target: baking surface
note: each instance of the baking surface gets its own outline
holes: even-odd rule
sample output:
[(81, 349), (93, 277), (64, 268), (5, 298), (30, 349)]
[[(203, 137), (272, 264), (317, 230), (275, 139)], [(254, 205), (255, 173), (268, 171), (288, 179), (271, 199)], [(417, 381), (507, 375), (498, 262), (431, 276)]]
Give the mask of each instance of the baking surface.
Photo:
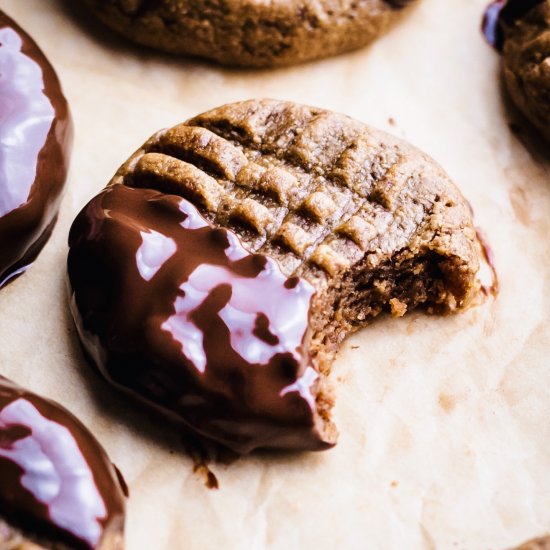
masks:
[[(370, 48), (318, 63), (278, 71), (230, 71), (200, 62), (176, 59), (137, 48), (104, 30), (72, 0), (0, 0), (0, 6), (36, 39), (58, 71), (74, 114), (76, 138), (68, 189), (55, 235), (30, 271), (0, 292), (0, 373), (65, 405), (92, 429), (126, 477), (131, 492), (126, 533), (128, 550), (152, 549), (260, 548), (503, 549), (550, 530), (550, 405), (548, 401), (550, 333), (550, 163), (541, 156), (544, 146), (526, 148), (507, 123), (519, 120), (502, 99), (498, 74), (498, 57), (483, 41), (478, 28), (486, 0), (425, 0), (400, 25)], [(68, 310), (65, 284), (66, 240), (71, 221), (86, 202), (107, 183), (119, 165), (155, 131), (223, 103), (255, 97), (287, 99), (345, 113), (411, 141), (443, 165), (468, 198), (494, 252), (501, 288), (498, 299), (461, 315), (441, 319), (414, 313), (400, 320), (382, 318), (344, 343), (334, 368), (338, 383), (335, 417), (341, 432), (339, 446), (325, 453), (245, 457), (231, 465), (212, 465), (221, 489), (208, 490), (183, 451), (178, 435), (122, 398), (95, 375), (83, 359)]]

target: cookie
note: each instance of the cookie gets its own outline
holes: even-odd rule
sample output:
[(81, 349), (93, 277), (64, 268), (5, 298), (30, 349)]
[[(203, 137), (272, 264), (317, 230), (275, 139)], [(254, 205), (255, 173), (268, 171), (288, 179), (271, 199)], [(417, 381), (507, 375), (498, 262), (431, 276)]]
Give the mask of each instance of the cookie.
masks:
[(550, 537), (546, 536), (547, 537), (542, 537), (535, 539), (529, 541), (516, 548), (515, 550), (550, 550)]
[(90, 432), (74, 416), (61, 406), (26, 390), (0, 376), (0, 548), (33, 550), (50, 549), (122, 550), (126, 487), (120, 474), (110, 462), (104, 450)]
[(56, 220), (62, 193), (67, 174), (69, 152), (72, 139), (72, 127), (68, 107), (55, 71), (36, 44), (18, 25), (0, 11), (0, 287), (22, 273), (34, 260), (49, 238)]
[(484, 259), (468, 203), (436, 162), (406, 143), (340, 114), (286, 102), (257, 100), (223, 106), (173, 128), (157, 133), (121, 167), (109, 185), (82, 210), (70, 228), (68, 265), (72, 310), (82, 343), (100, 372), (119, 388), (179, 420), (203, 436), (243, 454), (261, 447), (319, 451), (336, 443), (336, 429), (330, 418), (333, 397), (327, 380), (333, 358), (342, 340), (384, 311), (400, 316), (417, 307), (439, 314), (461, 310), (475, 302), (481, 292), (480, 264)]
[(513, 101), (527, 118), (541, 133), (546, 139), (550, 141), (550, 0), (499, 0), (491, 5), (486, 13), (484, 24), (484, 31), (488, 41), (502, 51), (502, 60), (504, 79), (507, 88)]
[(389, 28), (415, 0), (369, 0), (358, 2), (351, 0), (291, 0), (283, 2), (259, 2), (252, 0), (209, 1), (163, 0), (152, 2), (144, 0), (85, 0), (102, 22), (135, 42), (175, 54), (186, 54), (207, 58), (226, 65), (256, 67), (269, 67), (289, 65), (338, 54), (364, 46)]

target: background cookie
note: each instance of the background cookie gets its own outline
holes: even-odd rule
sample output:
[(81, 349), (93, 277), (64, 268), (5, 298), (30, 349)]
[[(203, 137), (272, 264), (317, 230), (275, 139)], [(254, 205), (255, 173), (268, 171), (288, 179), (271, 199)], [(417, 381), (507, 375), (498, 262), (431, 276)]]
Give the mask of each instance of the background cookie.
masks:
[(19, 549), (38, 550), (43, 549), (122, 550), (125, 508), (126, 487), (123, 480), (96, 439), (74, 416), (61, 406), (26, 390), (0, 376), (0, 547), (4, 550)]
[(83, 344), (103, 374), (116, 385), (181, 419), (199, 433), (242, 453), (261, 448), (316, 450), (335, 444), (336, 430), (330, 419), (332, 397), (326, 381), (335, 353), (343, 339), (385, 310), (398, 317), (419, 306), (433, 312), (450, 312), (467, 307), (480, 292), (479, 272), (482, 255), (469, 205), (439, 166), (412, 146), (342, 115), (287, 102), (264, 100), (226, 105), (154, 136), (123, 165), (108, 187), (86, 206), (72, 225), (68, 265), (74, 315)]
[(0, 286), (24, 271), (36, 257), (48, 239), (55, 223), (68, 168), (68, 157), (72, 139), (72, 128), (67, 103), (54, 70), (34, 41), (14, 22), (0, 10)]
[(546, 536), (531, 540), (514, 549), (515, 550), (550, 550), (550, 537)]
[(530, 121), (550, 141), (550, 0), (509, 0), (505, 2), (497, 2), (492, 8), (496, 16), (486, 32), (490, 40), (502, 51), (504, 80), (514, 102)]
[(351, 0), (297, 0), (266, 2), (247, 0), (214, 1), (168, 0), (149, 2), (142, 0), (85, 0), (104, 23), (136, 42), (176, 54), (187, 54), (208, 58), (227, 65), (261, 67), (289, 65), (353, 50), (368, 43), (388, 28), (414, 0), (366, 0), (358, 2)]

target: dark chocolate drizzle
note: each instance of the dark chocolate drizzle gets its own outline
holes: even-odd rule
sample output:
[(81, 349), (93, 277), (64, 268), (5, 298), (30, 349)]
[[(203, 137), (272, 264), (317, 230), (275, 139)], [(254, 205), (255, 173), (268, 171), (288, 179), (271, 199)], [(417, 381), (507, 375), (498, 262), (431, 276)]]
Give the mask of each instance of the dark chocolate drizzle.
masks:
[(484, 14), (482, 25), (482, 31), (488, 43), (501, 52), (505, 38), (504, 25), (512, 25), (517, 21), (522, 18), (532, 9), (543, 2), (545, 0), (495, 0), (489, 5)]
[(71, 414), (59, 405), (25, 390), (0, 376), (0, 517), (32, 536), (56, 544), (60, 543), (76, 549), (96, 549), (109, 536), (121, 537), (124, 525), (124, 494), (115, 469), (100, 445), (84, 426)]
[(0, 286), (22, 273), (35, 258), (48, 239), (56, 219), (68, 167), (68, 155), (72, 139), (72, 126), (68, 107), (55, 72), (35, 42), (14, 22), (0, 10)]
[(68, 269), (72, 292), (72, 309), (83, 344), (104, 376), (118, 386), (180, 420), (200, 434), (243, 454), (257, 448), (320, 449), (330, 446), (319, 434), (314, 403), (318, 376), (302, 347), (308, 328), (310, 301), (314, 291), (310, 284), (298, 278), (286, 279), (274, 260), (261, 255), (248, 253), (233, 232), (210, 226), (193, 205), (184, 199), (152, 190), (113, 185), (94, 198), (77, 217), (70, 231)]

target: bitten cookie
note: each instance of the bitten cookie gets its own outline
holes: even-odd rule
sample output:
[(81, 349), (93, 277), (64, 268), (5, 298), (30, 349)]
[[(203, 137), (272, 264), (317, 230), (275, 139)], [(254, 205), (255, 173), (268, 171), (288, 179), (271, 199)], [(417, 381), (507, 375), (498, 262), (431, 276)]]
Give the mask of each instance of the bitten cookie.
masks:
[(122, 166), (109, 185), (84, 208), (74, 222), (70, 233), (68, 266), (73, 314), (83, 345), (104, 376), (121, 389), (148, 402), (203, 435), (242, 453), (258, 448), (323, 449), (336, 443), (336, 430), (329, 417), (333, 401), (326, 380), (335, 353), (343, 339), (383, 311), (399, 316), (417, 307), (441, 313), (464, 309), (478, 297), (480, 262), (484, 259), (468, 203), (436, 162), (408, 144), (347, 117), (319, 109), (279, 101), (265, 100), (230, 104), (211, 111), (173, 128), (157, 133)]
[(334, 55), (364, 46), (386, 30), (414, 0), (295, 0), (267, 2), (252, 0), (162, 0), (153, 2), (145, 0), (85, 0), (103, 23), (136, 42), (175, 54), (187, 54), (208, 58), (227, 65), (256, 67), (283, 66)]
[(511, 96), (517, 106), (546, 139), (550, 141), (550, 0), (500, 0), (490, 6), (487, 12), (484, 25), (485, 33), (490, 42), (502, 51), (504, 80)]
[(72, 126), (67, 104), (54, 70), (33, 40), (15, 23), (0, 11), (0, 286), (22, 273), (34, 260), (50, 236), (56, 220), (67, 173), (69, 151), (72, 140)]
[(29, 392), (0, 376), (0, 548), (8, 550), (82, 549), (89, 550), (122, 550), (125, 509), (125, 487), (123, 479), (109, 460), (103, 449), (93, 436), (76, 418), (60, 405)]

